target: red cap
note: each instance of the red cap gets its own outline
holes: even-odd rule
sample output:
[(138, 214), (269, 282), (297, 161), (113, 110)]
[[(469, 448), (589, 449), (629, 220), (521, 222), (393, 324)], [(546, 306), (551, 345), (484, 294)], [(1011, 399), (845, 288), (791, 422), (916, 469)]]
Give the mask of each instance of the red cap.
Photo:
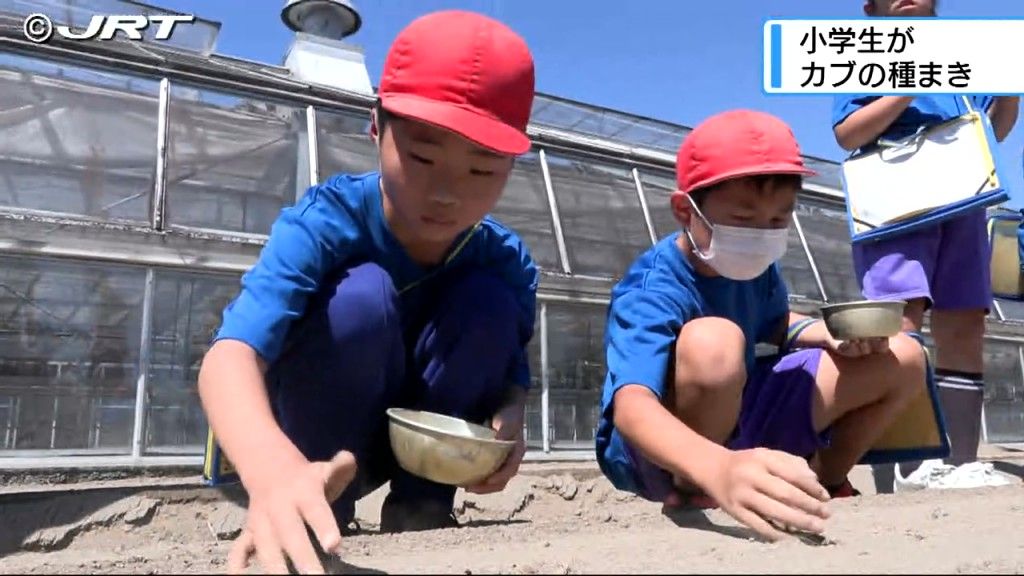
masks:
[(448, 129), (484, 147), (503, 154), (518, 155), (529, 151), (531, 143), (526, 131), (534, 96), (534, 63), (530, 52), (523, 39), (502, 23), (480, 14), (455, 10), (435, 12), (418, 18), (401, 31), (387, 54), (378, 92), (383, 108), (392, 113)]
[(784, 121), (770, 114), (751, 110), (734, 110), (718, 114), (707, 119), (686, 136), (678, 152), (676, 164), (678, 188), (686, 193), (733, 178), (762, 174), (786, 174), (815, 175), (814, 171), (804, 166), (798, 144), (790, 128)]

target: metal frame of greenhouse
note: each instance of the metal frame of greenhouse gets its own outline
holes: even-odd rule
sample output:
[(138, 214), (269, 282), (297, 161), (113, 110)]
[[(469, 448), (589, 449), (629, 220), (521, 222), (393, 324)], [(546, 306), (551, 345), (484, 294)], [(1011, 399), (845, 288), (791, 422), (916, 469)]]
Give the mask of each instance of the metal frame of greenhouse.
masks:
[[(372, 97), (299, 82), (285, 68), (208, 53), (220, 25), (199, 20), (175, 47), (123, 41), (30, 43), (22, 36), (22, 17), (4, 11), (0, 1), (0, 468), (200, 464), (207, 429), (194, 387), (198, 367), (225, 304), (236, 294), (239, 276), (253, 264), (276, 216), (312, 184), (335, 172), (362, 172), (376, 168), (375, 150), (367, 131)], [(591, 458), (604, 365), (602, 340), (607, 296), (615, 281), (639, 253), (678, 227), (668, 208), (676, 149), (688, 128), (546, 95), (537, 95), (530, 130), (534, 150), (520, 159), (495, 215), (522, 235), (542, 270), (536, 334), (530, 347), (534, 383), (528, 406), (526, 434), (533, 458)], [(799, 202), (783, 267), (795, 310), (812, 313), (823, 303), (861, 298), (854, 277), (837, 163), (807, 157), (818, 176), (808, 179)], [(1000, 301), (988, 322), (986, 436), (993, 443), (1024, 439), (1023, 306)]]

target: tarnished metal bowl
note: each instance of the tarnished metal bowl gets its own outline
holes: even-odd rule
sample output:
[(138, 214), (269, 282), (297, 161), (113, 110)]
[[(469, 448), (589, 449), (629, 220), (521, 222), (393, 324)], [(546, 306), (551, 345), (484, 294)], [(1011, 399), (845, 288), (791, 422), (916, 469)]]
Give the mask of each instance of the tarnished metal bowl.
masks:
[(487, 478), (502, 465), (514, 447), (515, 442), (495, 439), (495, 432), (491, 429), (456, 418), (430, 412), (393, 408), (388, 410), (390, 443), (399, 465), (405, 470), (417, 476), (444, 484), (462, 486), (475, 484)]
[(871, 338), (883, 338), (897, 335), (901, 331), (903, 313), (907, 302), (900, 300), (861, 301), (821, 306), (822, 317), (830, 334), (838, 340), (847, 340)]

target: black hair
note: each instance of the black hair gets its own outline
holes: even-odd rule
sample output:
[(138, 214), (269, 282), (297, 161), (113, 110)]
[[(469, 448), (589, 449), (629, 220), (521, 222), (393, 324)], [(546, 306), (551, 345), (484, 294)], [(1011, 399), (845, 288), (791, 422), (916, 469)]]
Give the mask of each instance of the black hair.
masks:
[[(795, 174), (759, 174), (746, 177), (752, 181), (754, 186), (762, 193), (768, 190), (770, 185), (775, 188), (790, 187), (794, 188), (798, 191), (802, 189), (803, 179), (801, 175)], [(715, 190), (722, 186), (724, 182), (714, 184), (691, 191), (690, 196), (697, 207), (701, 208), (708, 195)]]
[(376, 125), (378, 138), (382, 136), (389, 118), (388, 119), (389, 113), (383, 108), (381, 100), (378, 98), (374, 104), (373, 110), (376, 120)]

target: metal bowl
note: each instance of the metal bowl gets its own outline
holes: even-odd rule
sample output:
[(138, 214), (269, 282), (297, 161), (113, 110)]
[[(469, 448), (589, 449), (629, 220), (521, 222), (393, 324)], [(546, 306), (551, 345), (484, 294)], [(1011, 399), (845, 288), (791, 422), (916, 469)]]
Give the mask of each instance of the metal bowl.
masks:
[(515, 445), (513, 441), (496, 440), (492, 429), (452, 417), (429, 412), (395, 408), (388, 409), (390, 444), (399, 465), (405, 470), (417, 476), (444, 484), (462, 486), (475, 484), (487, 478), (503, 464)]
[(883, 301), (860, 301), (822, 306), (821, 311), (823, 319), (830, 334), (838, 340), (848, 340), (868, 338), (884, 338), (897, 335), (902, 330), (902, 319), (906, 302), (901, 300), (885, 300)]

